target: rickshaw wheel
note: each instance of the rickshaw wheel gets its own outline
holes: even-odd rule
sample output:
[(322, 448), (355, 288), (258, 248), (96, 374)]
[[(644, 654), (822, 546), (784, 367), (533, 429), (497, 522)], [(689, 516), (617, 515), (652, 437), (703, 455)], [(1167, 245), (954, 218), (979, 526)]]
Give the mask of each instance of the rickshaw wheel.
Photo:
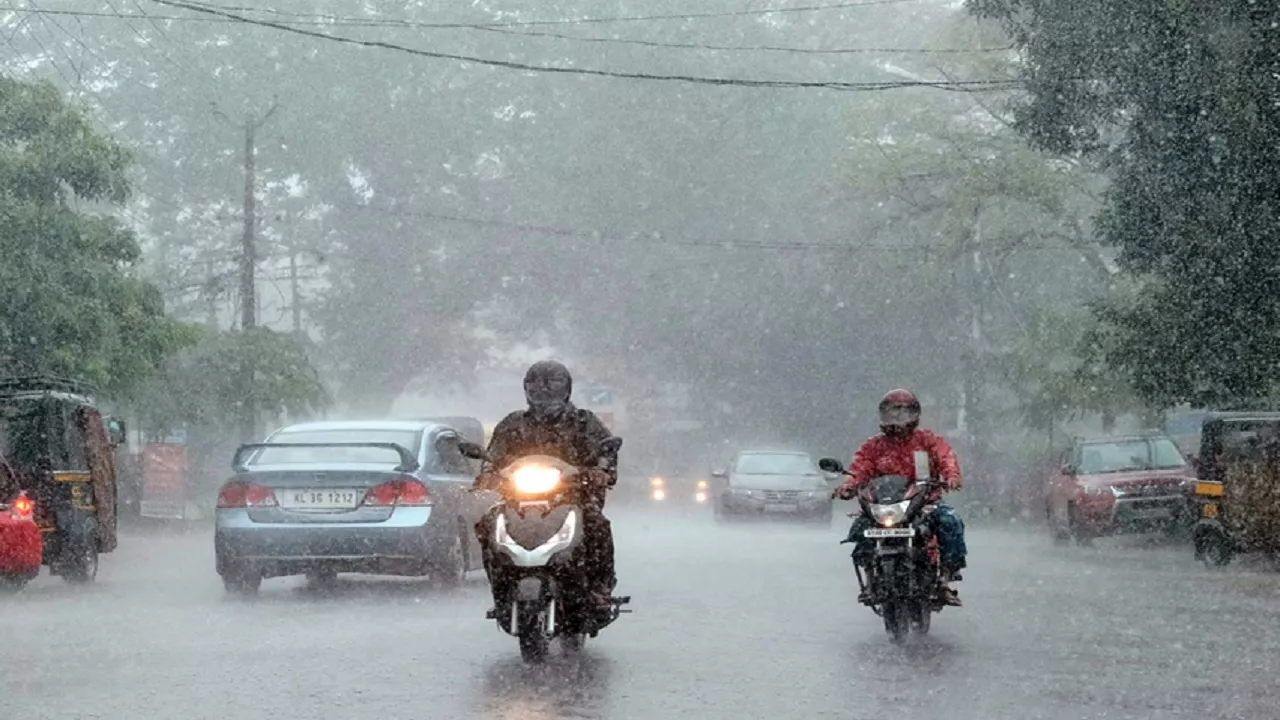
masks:
[(63, 578), (69, 582), (79, 584), (86, 584), (94, 581), (98, 572), (99, 558), (96, 548), (90, 546), (80, 550), (71, 558), (66, 561), (61, 573)]
[(1233, 555), (1233, 551), (1227, 538), (1217, 533), (1201, 539), (1201, 550), (1204, 563), (1208, 568), (1224, 567), (1230, 563)]

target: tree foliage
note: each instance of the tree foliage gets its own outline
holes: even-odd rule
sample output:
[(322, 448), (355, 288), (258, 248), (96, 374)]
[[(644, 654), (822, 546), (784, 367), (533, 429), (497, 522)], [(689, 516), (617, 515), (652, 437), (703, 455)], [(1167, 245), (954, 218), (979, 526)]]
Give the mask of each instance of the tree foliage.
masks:
[(260, 327), (249, 331), (202, 331), (197, 342), (167, 360), (162, 373), (146, 386), (139, 402), (145, 426), (157, 431), (187, 428), (198, 429), (210, 438), (234, 437), (239, 421), (239, 411), (245, 387), (240, 377), (247, 358), (251, 358), (254, 371), (253, 395), (262, 413), (272, 418), (308, 416), (324, 409), (331, 400), (305, 349), (293, 337)]
[(1028, 99), (1018, 107), (1017, 126), (1035, 145), (1066, 156), (1098, 158), (1106, 163), (1114, 179), (1099, 220), (1102, 238), (1121, 249), (1121, 265), (1144, 281), (1135, 297), (1107, 304), (1098, 315), (1109, 326), (1106, 359), (1148, 401), (1161, 405), (1183, 402), (1214, 404), (1262, 397), (1280, 376), (1280, 192), (1280, 107), (1275, 100), (1280, 94), (1280, 5), (1243, 0), (1203, 3), (1012, 0), (969, 0), (972, 12), (1002, 21), (1024, 53)]
[(48, 83), (26, 83), (0, 76), (0, 259), (0, 372), (7, 374), (55, 374), (88, 380), (114, 395), (126, 392), (156, 368), (165, 356), (185, 341), (183, 328), (165, 316), (159, 290), (136, 276), (141, 251), (133, 235), (114, 218), (85, 211), (81, 204), (124, 201), (129, 190), (125, 174), (130, 155), (122, 146), (98, 134), (80, 110), (64, 102), (58, 91)]

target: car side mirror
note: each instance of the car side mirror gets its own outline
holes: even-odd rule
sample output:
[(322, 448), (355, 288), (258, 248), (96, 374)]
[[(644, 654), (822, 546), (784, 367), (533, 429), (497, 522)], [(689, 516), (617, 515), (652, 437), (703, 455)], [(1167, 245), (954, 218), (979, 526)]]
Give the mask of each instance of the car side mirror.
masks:
[(127, 444), (127, 428), (124, 420), (113, 416), (109, 416), (106, 421), (106, 428), (109, 441), (113, 447), (119, 447)]
[(711, 476), (718, 479), (728, 479), (728, 474), (725, 469), (716, 469), (711, 472)]
[(821, 470), (826, 473), (839, 475), (845, 473), (845, 468), (841, 462), (833, 458), (824, 458), (819, 461), (818, 465)]
[(1061, 474), (1065, 476), (1074, 476), (1078, 474), (1078, 469), (1075, 465), (1070, 463), (1067, 463), (1061, 466)]
[(486, 460), (486, 455), (485, 450), (479, 445), (473, 442), (467, 441), (460, 441), (458, 445), (460, 451), (464, 457), (475, 460)]

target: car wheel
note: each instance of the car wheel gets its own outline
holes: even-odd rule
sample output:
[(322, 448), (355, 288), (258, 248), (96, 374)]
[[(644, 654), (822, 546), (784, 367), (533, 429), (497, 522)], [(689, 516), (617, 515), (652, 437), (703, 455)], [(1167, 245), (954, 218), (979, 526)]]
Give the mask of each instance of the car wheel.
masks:
[(243, 568), (233, 568), (222, 576), (224, 588), (228, 594), (243, 597), (255, 596), (259, 591), (263, 580), (261, 573)]
[(19, 592), (29, 582), (30, 578), (26, 576), (0, 576), (0, 594), (10, 594)]
[(1074, 539), (1077, 545), (1083, 547), (1092, 547), (1094, 538), (1078, 523), (1076, 518), (1075, 505), (1068, 505), (1068, 533), (1070, 537)]
[(318, 587), (327, 587), (332, 585), (336, 580), (338, 573), (335, 571), (327, 569), (309, 571), (306, 575), (309, 584)]
[(461, 531), (454, 535), (453, 539), (442, 555), (433, 565), (432, 575), (435, 582), (444, 587), (456, 587), (465, 581), (467, 570), (466, 538)]

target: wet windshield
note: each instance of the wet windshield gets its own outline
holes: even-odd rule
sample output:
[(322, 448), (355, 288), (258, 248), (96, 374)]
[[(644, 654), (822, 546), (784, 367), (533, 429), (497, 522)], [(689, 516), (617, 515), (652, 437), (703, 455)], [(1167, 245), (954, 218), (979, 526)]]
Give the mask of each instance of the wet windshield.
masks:
[(1185, 460), (1175, 444), (1169, 439), (1139, 440), (1087, 444), (1082, 448), (1080, 470), (1081, 474), (1102, 474), (1141, 470), (1174, 469), (1185, 466)]
[(816, 463), (808, 455), (790, 454), (759, 454), (746, 454), (739, 457), (734, 467), (734, 474), (747, 475), (819, 475)]
[(365, 463), (398, 465), (401, 460), (394, 450), (381, 448), (325, 447), (328, 443), (392, 443), (403, 447), (416, 457), (420, 446), (421, 433), (412, 431), (361, 429), (357, 430), (337, 430), (282, 432), (269, 439), (269, 443), (313, 445), (317, 447), (287, 448), (265, 448), (254, 454), (250, 464), (261, 465), (280, 465), (317, 463), (360, 464)]

